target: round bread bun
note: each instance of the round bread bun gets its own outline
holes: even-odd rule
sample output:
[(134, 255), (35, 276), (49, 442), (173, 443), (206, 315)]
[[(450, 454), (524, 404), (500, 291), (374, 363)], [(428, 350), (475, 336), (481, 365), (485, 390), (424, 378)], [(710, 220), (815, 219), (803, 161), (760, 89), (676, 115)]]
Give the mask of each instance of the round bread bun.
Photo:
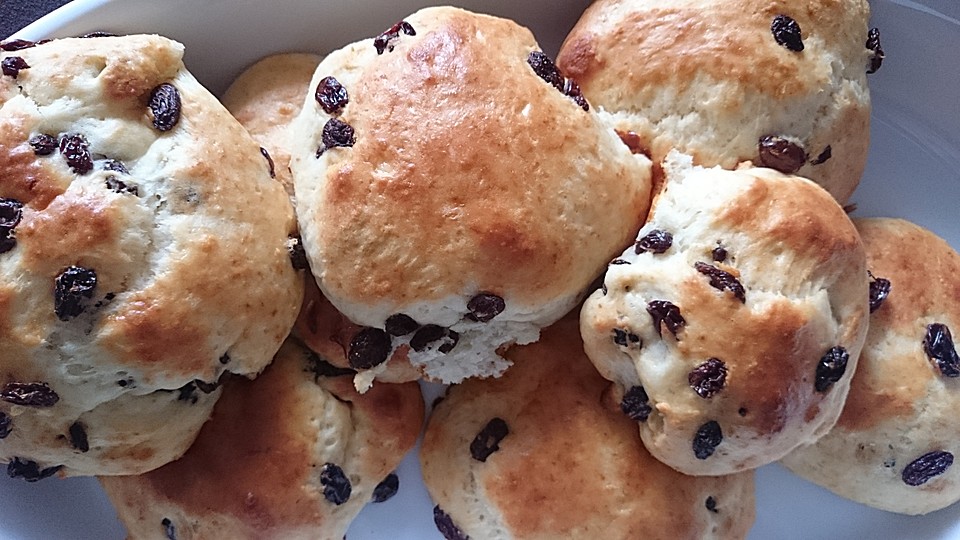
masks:
[(66, 38), (2, 54), (5, 64), (26, 65), (14, 76), (0, 76), (0, 237), (0, 419), (5, 437), (0, 444), (0, 462), (10, 462), (8, 472), (32, 481), (50, 475), (133, 474), (153, 469), (180, 456), (192, 442), (218, 396), (215, 385), (224, 371), (253, 376), (269, 363), (293, 325), (302, 296), (302, 276), (292, 266), (286, 243), (297, 228), (292, 208), (281, 186), (269, 178), (268, 165), (257, 145), (223, 107), (183, 66), (181, 44), (156, 36)]
[(654, 456), (683, 473), (698, 475), (719, 475), (750, 469), (778, 460), (799, 445), (814, 442), (832, 427), (841, 411), (865, 336), (868, 322), (868, 278), (863, 247), (853, 223), (826, 191), (806, 179), (785, 176), (768, 168), (745, 168), (735, 171), (693, 167), (689, 157), (671, 153), (665, 163), (666, 187), (657, 200), (649, 222), (640, 231), (637, 244), (609, 265), (603, 287), (587, 298), (580, 316), (586, 351), (603, 376), (617, 384), (617, 398), (638, 424), (644, 443)]
[(454, 383), (470, 376), (496, 376), (510, 364), (495, 352), (506, 345), (536, 341), (540, 328), (553, 322), (574, 307), (608, 260), (630, 242), (648, 210), (650, 193), (650, 161), (631, 153), (541, 52), (530, 31), (510, 21), (447, 7), (420, 10), (377, 38), (354, 43), (329, 55), (318, 67), (303, 108), (290, 131), (298, 219), (310, 265), (323, 293), (343, 314), (366, 330), (351, 356), (354, 367), (365, 369), (382, 364), (398, 346), (411, 345), (409, 359), (428, 379)]
[[(575, 312), (546, 330), (538, 343), (509, 350), (508, 356), (517, 363), (499, 380), (470, 380), (452, 388), (431, 414), (420, 456), (426, 485), (437, 506), (434, 519), (446, 538), (547, 539), (646, 538), (695, 539), (744, 539), (755, 518), (753, 471), (722, 477), (695, 477), (683, 475), (657, 461), (644, 449), (634, 424), (608, 398), (609, 383), (600, 376), (583, 353)], [(462, 535), (449, 534), (454, 526)]]
[(960, 338), (960, 256), (945, 241), (921, 227), (899, 219), (875, 218), (855, 221), (865, 245), (872, 282), (870, 327), (844, 410), (833, 430), (813, 445), (800, 448), (784, 458), (783, 463), (794, 472), (842, 496), (884, 510), (907, 514), (925, 514), (960, 501), (960, 467), (952, 463), (960, 451), (960, 427), (956, 412), (960, 406), (960, 362), (954, 340)]
[(100, 478), (131, 538), (194, 540), (213, 538), (248, 539), (306, 539), (341, 540), (354, 517), (372, 499), (374, 490), (395, 468), (414, 445), (422, 427), (424, 410), (422, 397), (417, 383), (399, 385), (381, 384), (362, 396), (354, 391), (349, 378), (325, 360), (289, 339), (270, 366), (254, 381), (236, 377), (227, 381), (210, 421), (204, 425), (195, 443), (181, 459), (143, 475)]
[(867, 49), (869, 8), (867, 0), (625, 0), (598, 0), (587, 9), (564, 43), (558, 57), (558, 66), (577, 81), (592, 104), (612, 116), (613, 125), (636, 147), (644, 150), (658, 164), (672, 148), (692, 155), (698, 165), (732, 168), (746, 160), (812, 179), (830, 192), (841, 204), (847, 201), (859, 182), (864, 169), (869, 143), (870, 100), (866, 74), (876, 53)]
[(318, 55), (302, 53), (283, 53), (265, 57), (243, 71), (226, 90), (222, 101), (224, 105), (256, 141), (262, 145), (270, 158), (272, 175), (284, 186), (289, 195), (293, 195), (292, 177), (289, 168), (290, 155), (285, 138), (289, 125), (300, 111), (305, 93), (315, 70), (321, 59)]

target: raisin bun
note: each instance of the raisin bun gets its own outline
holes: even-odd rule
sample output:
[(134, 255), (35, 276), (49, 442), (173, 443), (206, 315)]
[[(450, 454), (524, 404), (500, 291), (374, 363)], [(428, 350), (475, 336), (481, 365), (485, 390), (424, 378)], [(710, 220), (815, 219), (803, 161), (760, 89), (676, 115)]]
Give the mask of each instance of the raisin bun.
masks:
[(699, 165), (729, 168), (748, 160), (791, 174), (796, 173), (822, 185), (842, 204), (851, 196), (863, 173), (869, 142), (870, 101), (866, 73), (877, 68), (883, 56), (877, 32), (868, 39), (868, 0), (599, 0), (589, 7), (567, 38), (558, 57), (558, 66), (578, 81), (590, 103), (609, 114), (628, 143), (650, 154), (657, 163), (673, 148), (691, 154)]
[(57, 40), (38, 45), (21, 42), (8, 43), (2, 55), (5, 75), (0, 76), (0, 226), (3, 238), (0, 256), (0, 421), (3, 425), (0, 459), (30, 481), (59, 470), (63, 475), (132, 474), (152, 469), (181, 456), (195, 436), (218, 396), (215, 383), (225, 371), (253, 376), (269, 363), (293, 325), (302, 296), (302, 277), (293, 267), (285, 244), (297, 227), (291, 206), (280, 184), (271, 179), (259, 147), (223, 107), (182, 65), (183, 46), (156, 35)]
[(408, 345), (410, 362), (429, 379), (452, 383), (471, 376), (495, 376), (510, 364), (496, 353), (507, 344), (535, 342), (541, 329), (573, 308), (610, 258), (630, 242), (648, 210), (650, 190), (650, 161), (633, 155), (541, 51), (530, 31), (510, 21), (447, 7), (420, 10), (378, 36), (348, 46), (329, 55), (318, 67), (301, 113), (291, 129), (292, 165), (300, 226), (311, 268), (324, 294), (348, 318), (365, 329), (351, 347), (350, 360), (357, 369), (379, 369), (397, 346)]
[(729, 539), (745, 537), (754, 520), (754, 477), (752, 471), (721, 477), (695, 477), (683, 475), (657, 461), (644, 449), (634, 424), (608, 397), (609, 382), (601, 378), (584, 354), (575, 313), (546, 330), (537, 344), (515, 348), (507, 353), (517, 364), (499, 380), (471, 380), (453, 388), (432, 413), (420, 455), (426, 485), (437, 506), (434, 519), (446, 538), (532, 539), (659, 538), (684, 539)]
[(603, 287), (588, 298), (580, 316), (586, 352), (604, 376), (617, 384), (617, 399), (638, 424), (644, 442), (653, 455), (683, 473), (701, 475), (725, 474), (750, 469), (777, 460), (799, 445), (816, 441), (832, 427), (841, 411), (868, 325), (868, 278), (863, 247), (853, 223), (826, 191), (806, 179), (786, 176), (768, 168), (746, 168), (735, 171), (691, 166), (690, 158), (673, 153), (665, 163), (666, 187), (635, 244), (609, 265)]
[(293, 340), (288, 340), (266, 371), (254, 381), (235, 376), (224, 384), (223, 395), (193, 446), (181, 459), (143, 475), (100, 478), (131, 538), (188, 540), (212, 538), (249, 539), (342, 539), (353, 517), (377, 494), (378, 500), (396, 492), (396, 475), (387, 480), (406, 453), (412, 449), (422, 427), (424, 408), (418, 384), (378, 385), (362, 397), (352, 387), (350, 377)]
[(288, 126), (300, 111), (307, 88), (321, 57), (317, 55), (301, 53), (283, 53), (263, 58), (242, 72), (226, 91), (223, 97), (223, 104), (246, 129), (251, 136), (262, 145), (264, 154), (269, 160), (272, 176), (282, 183), (289, 194), (293, 194), (292, 178), (289, 168), (290, 155), (285, 138)]
[(872, 271), (870, 328), (844, 409), (835, 428), (814, 445), (798, 449), (782, 461), (790, 470), (847, 498), (885, 510), (908, 514), (922, 514), (943, 508), (960, 500), (960, 468), (953, 466), (954, 457), (960, 454), (960, 423), (956, 422), (960, 401), (960, 361), (952, 332), (960, 333), (960, 255), (938, 237), (921, 227), (898, 219), (873, 218), (856, 221), (867, 251), (868, 267)]

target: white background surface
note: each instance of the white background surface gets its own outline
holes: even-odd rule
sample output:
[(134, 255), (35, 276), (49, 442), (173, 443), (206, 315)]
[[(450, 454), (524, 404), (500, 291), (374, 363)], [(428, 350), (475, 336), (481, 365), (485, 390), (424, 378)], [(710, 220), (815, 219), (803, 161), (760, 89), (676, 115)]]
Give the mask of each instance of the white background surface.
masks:
[[(903, 217), (931, 229), (960, 249), (960, 0), (872, 0), (873, 26), (880, 27), (887, 57), (881, 70), (870, 78), (874, 104), (871, 150), (866, 175), (852, 200), (860, 207), (854, 215)], [(349, 0), (164, 0), (77, 0), (22, 31), (18, 36), (33, 39), (81, 34), (95, 30), (160, 33), (185, 43), (187, 66), (217, 94), (246, 66), (266, 54), (285, 51), (326, 52), (360, 38), (376, 35), (410, 12), (429, 3), (423, 1)], [(749, 539), (960, 539), (960, 504), (922, 517), (901, 516), (872, 509), (839, 498), (773, 465), (757, 472), (757, 521)], [(31, 485), (0, 474), (0, 539), (35, 540), (78, 539), (121, 539), (125, 535), (106, 497), (93, 479), (48, 480)], [(409, 455), (400, 468), (401, 494), (386, 503), (368, 506), (348, 534), (349, 540), (440, 538), (432, 523), (432, 505), (420, 481), (415, 455)], [(546, 51), (555, 54), (561, 40), (588, 2), (584, 0), (554, 1), (547, 0), (473, 1), (452, 2), (474, 10), (510, 17), (532, 28)]]

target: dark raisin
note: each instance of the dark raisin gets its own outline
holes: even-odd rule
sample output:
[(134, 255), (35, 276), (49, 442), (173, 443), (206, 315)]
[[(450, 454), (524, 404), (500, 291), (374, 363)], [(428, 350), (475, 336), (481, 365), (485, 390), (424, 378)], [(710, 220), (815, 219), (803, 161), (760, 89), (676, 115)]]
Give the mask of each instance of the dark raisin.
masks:
[(731, 274), (712, 265), (701, 262), (695, 264), (695, 269), (702, 274), (709, 277), (710, 285), (719, 290), (729, 290), (739, 300), (745, 304), (745, 290), (739, 280)]
[(589, 104), (583, 95), (580, 87), (576, 82), (571, 79), (566, 79), (564, 84), (563, 93), (570, 98), (585, 111), (589, 111)]
[(469, 536), (462, 532), (453, 522), (450, 516), (446, 514), (438, 505), (433, 508), (433, 517), (435, 525), (445, 540), (469, 540)]
[(194, 382), (190, 382), (176, 390), (178, 393), (177, 400), (188, 402), (191, 404), (196, 404), (199, 398), (196, 393), (197, 387)]
[(200, 379), (196, 379), (192, 382), (197, 386), (197, 388), (205, 394), (209, 394), (215, 391), (219, 386), (219, 382), (207, 382)]
[(662, 254), (672, 246), (673, 240), (672, 234), (661, 230), (655, 229), (638, 239), (635, 245), (635, 253), (638, 254), (649, 252), (656, 254)]
[(713, 262), (723, 262), (727, 259), (728, 255), (727, 250), (718, 243), (717, 247), (712, 250), (711, 254)]
[(814, 159), (809, 162), (813, 165), (818, 165), (822, 164), (831, 159), (832, 155), (832, 147), (828, 144), (821, 153)]
[(320, 481), (323, 486), (323, 493), (325, 498), (330, 502), (338, 506), (343, 504), (349, 500), (352, 490), (350, 481), (339, 466), (328, 462), (323, 465), (320, 475)]
[(275, 165), (273, 160), (266, 148), (261, 146), (260, 151), (261, 155), (267, 160), (269, 173), (270, 178), (276, 178), (275, 169)]
[(49, 477), (55, 474), (62, 469), (62, 465), (54, 466), (41, 469), (35, 461), (22, 459), (18, 457), (15, 457), (8, 463), (7, 470), (8, 475), (12, 478), (22, 478), (28, 482), (35, 482)]
[(13, 249), (16, 245), (16, 240), (13, 235), (13, 231), (20, 222), (22, 218), (22, 210), (23, 204), (19, 201), (15, 199), (5, 198), (0, 197), (0, 254), (5, 253)]
[(59, 401), (59, 395), (44, 382), (33, 382), (27, 383), (11, 382), (4, 385), (0, 392), (0, 399), (7, 402), (17, 405), (36, 407), (42, 408), (51, 407)]
[(490, 455), (499, 450), (499, 444), (509, 433), (509, 429), (505, 421), (502, 418), (496, 417), (489, 421), (481, 431), (476, 436), (470, 445), (470, 452), (472, 457), (476, 460), (484, 463)]
[(8, 52), (20, 50), (34, 47), (37, 43), (28, 40), (20, 39), (16, 39), (8, 41), (0, 43), (0, 49)]
[(467, 309), (471, 312), (466, 316), (471, 320), (481, 322), (488, 322), (505, 310), (505, 303), (502, 297), (489, 293), (481, 293), (476, 295), (467, 302)]
[(840, 380), (845, 372), (849, 358), (849, 355), (843, 347), (837, 346), (830, 349), (819, 361), (816, 369), (815, 378), (815, 391), (822, 393), (828, 390), (832, 385)]
[(85, 452), (89, 451), (89, 446), (88, 437), (84, 425), (77, 421), (72, 424), (69, 428), (70, 441), (73, 448), (81, 452)]
[(960, 377), (960, 356), (957, 352), (949, 327), (941, 323), (928, 324), (923, 343), (923, 349), (932, 362), (934, 362), (942, 375), (949, 378)]
[(539, 77), (553, 86), (562, 93), (564, 89), (564, 79), (560, 71), (549, 56), (541, 51), (533, 51), (528, 56), (527, 62)]
[(93, 163), (87, 140), (81, 134), (72, 134), (62, 136), (59, 141), (59, 149), (61, 154), (71, 168), (76, 174), (83, 175), (91, 171), (93, 167)]
[(711, 358), (698, 366), (688, 374), (688, 383), (699, 396), (703, 398), (710, 398), (717, 393), (724, 387), (727, 374), (727, 369), (724, 362), (717, 358)]
[(108, 189), (120, 194), (126, 193), (131, 195), (138, 196), (140, 191), (136, 185), (129, 185), (116, 177), (111, 175), (106, 178), (105, 184)]
[(357, 373), (355, 370), (347, 368), (340, 368), (325, 360), (315, 353), (309, 352), (307, 355), (308, 371), (314, 374), (316, 381), (321, 377), (353, 376)]
[(41, 133), (31, 137), (28, 142), (37, 156), (44, 156), (52, 154), (58, 147), (58, 142), (56, 138), (50, 135)]
[(410, 36), (416, 36), (415, 30), (411, 24), (402, 20), (395, 24), (389, 29), (374, 39), (374, 45), (378, 54), (383, 54), (384, 51), (392, 52), (395, 46), (393, 42), (398, 38), (401, 32)]
[(633, 386), (624, 395), (620, 404), (620, 408), (623, 413), (633, 420), (639, 422), (645, 422), (648, 418), (653, 409), (649, 402), (649, 397), (642, 386)]
[(332, 117), (324, 126), (322, 133), (322, 145), (318, 150), (316, 156), (319, 158), (327, 149), (338, 147), (352, 147), (355, 143), (355, 133), (353, 128), (347, 123)]
[(740, 407), (738, 410), (738, 415), (741, 417), (746, 417), (748, 413), (748, 410), (744, 407)]
[(623, 347), (627, 347), (632, 344), (640, 344), (640, 337), (634, 333), (619, 329), (613, 329), (613, 340), (615, 344)]
[(719, 513), (719, 510), (717, 508), (717, 503), (716, 499), (712, 496), (708, 496), (705, 502), (705, 506), (707, 510), (713, 513)]
[(169, 518), (162, 518), (161, 525), (166, 538), (169, 540), (177, 540), (176, 532), (176, 528), (172, 522)]
[(767, 135), (759, 139), (758, 147), (760, 162), (765, 167), (773, 169), (785, 174), (792, 174), (797, 172), (807, 160), (808, 156), (802, 147), (797, 144), (779, 136)]
[(231, 358), (228, 353), (224, 353), (219, 359), (219, 363), (222, 365), (226, 365), (230, 363), (231, 362)]
[(628, 261), (620, 258), (618, 258), (613, 260), (608, 264), (611, 265), (627, 265), (632, 264)]
[(315, 92), (315, 98), (327, 114), (339, 114), (349, 102), (349, 96), (347, 91), (337, 79), (331, 76), (327, 76), (320, 81)]
[(67, 321), (81, 314), (85, 310), (84, 300), (92, 298), (95, 289), (97, 285), (97, 276), (95, 270), (76, 266), (71, 266), (66, 269), (56, 278), (54, 296), (54, 309), (57, 316), (61, 321)]
[(891, 291), (891, 282), (884, 278), (877, 278), (870, 274), (868, 275), (871, 279), (869, 286), (869, 308), (871, 313), (872, 313), (879, 309)]
[(414, 332), (421, 326), (411, 317), (402, 313), (398, 313), (387, 318), (385, 322), (385, 329), (387, 333), (393, 336), (404, 336)]
[(153, 89), (151, 93), (148, 105), (153, 117), (153, 127), (162, 132), (168, 131), (175, 127), (179, 121), (182, 107), (180, 94), (176, 87), (168, 83), (162, 83)]
[(804, 50), (804, 46), (802, 40), (800, 26), (795, 20), (788, 16), (784, 15), (777, 15), (773, 20), (771, 24), (771, 31), (777, 43), (782, 46), (794, 52), (799, 52)]
[(432, 324), (428, 324), (421, 327), (410, 340), (410, 346), (417, 352), (421, 352), (425, 350), (432, 344), (439, 341), (443, 342), (438, 346), (438, 351), (445, 354), (451, 351), (457, 344), (459, 340), (459, 334), (456, 332), (447, 328)]
[(2, 66), (2, 73), (17, 80), (20, 70), (31, 68), (23, 58), (16, 56), (10, 56), (0, 61), (0, 66)]
[(12, 418), (5, 413), (0, 412), (0, 440), (5, 439), (12, 431)]
[(723, 439), (722, 429), (717, 421), (709, 421), (700, 427), (694, 437), (692, 445), (693, 451), (697, 459), (704, 460), (713, 455), (716, 449), (721, 443)]
[(372, 502), (377, 503), (381, 503), (386, 501), (393, 497), (398, 492), (399, 486), (399, 479), (396, 473), (390, 473), (375, 487), (372, 498)]
[(295, 270), (305, 270), (309, 268), (309, 263), (303, 245), (302, 238), (299, 236), (289, 236), (287, 242), (287, 249), (292, 265)]
[(106, 159), (101, 166), (103, 170), (115, 172), (120, 173), (126, 175), (130, 175), (129, 171), (123, 162), (115, 159)]
[(686, 321), (682, 316), (679, 307), (668, 301), (658, 300), (649, 302), (646, 309), (653, 319), (653, 325), (658, 334), (662, 336), (662, 330), (661, 325), (665, 325), (670, 332), (676, 336), (679, 330), (685, 325)]
[(934, 451), (923, 455), (907, 465), (904, 469), (901, 476), (904, 483), (910, 486), (919, 486), (925, 483), (931, 479), (944, 473), (953, 464), (954, 458), (952, 453), (945, 451)]
[(885, 57), (885, 55), (880, 43), (880, 33), (878, 28), (871, 28), (868, 33), (868, 38), (865, 45), (873, 53), (870, 58), (870, 65), (867, 71), (868, 74), (872, 74), (879, 70)]
[(121, 388), (125, 388), (129, 387), (131, 388), (135, 387), (135, 382), (132, 377), (128, 377), (117, 381), (117, 385), (121, 387)]
[(355, 369), (370, 369), (388, 360), (392, 348), (391, 337), (383, 330), (377, 328), (365, 327), (356, 334), (351, 341), (348, 353), (349, 365)]

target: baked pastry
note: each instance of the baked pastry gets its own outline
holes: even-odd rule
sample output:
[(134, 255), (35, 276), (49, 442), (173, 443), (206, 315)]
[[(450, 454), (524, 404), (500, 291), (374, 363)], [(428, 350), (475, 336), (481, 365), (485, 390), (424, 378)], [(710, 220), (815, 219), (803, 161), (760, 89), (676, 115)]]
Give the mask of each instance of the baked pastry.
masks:
[(355, 43), (331, 54), (318, 66), (302, 111), (291, 127), (290, 139), (298, 218), (307, 256), (321, 290), (337, 309), (365, 329), (349, 347), (352, 366), (378, 372), (397, 347), (409, 345), (409, 361), (429, 379), (445, 382), (500, 374), (509, 364), (495, 352), (509, 344), (536, 341), (540, 330), (574, 307), (608, 260), (630, 242), (648, 210), (650, 190), (650, 161), (632, 154), (540, 50), (530, 31), (510, 21), (447, 7), (423, 9), (376, 38)]
[(318, 55), (303, 53), (282, 53), (263, 58), (244, 70), (227, 89), (222, 100), (225, 106), (256, 141), (262, 144), (271, 165), (271, 173), (280, 182), (292, 197), (293, 191), (292, 179), (289, 167), (290, 156), (287, 144), (284, 139), (288, 126), (299, 112), (313, 73), (322, 58)]
[(690, 157), (674, 153), (665, 162), (666, 183), (648, 222), (639, 233), (637, 243), (610, 264), (602, 288), (587, 298), (580, 317), (586, 352), (604, 377), (616, 383), (617, 395), (625, 413), (637, 421), (645, 445), (655, 457), (682, 472), (697, 475), (726, 474), (753, 468), (779, 459), (799, 445), (816, 441), (833, 426), (842, 408), (865, 336), (868, 322), (868, 278), (863, 247), (851, 220), (827, 192), (812, 182), (764, 168), (745, 168), (735, 171), (691, 166)]
[(866, 75), (868, 70), (875, 71), (883, 57), (878, 30), (868, 31), (869, 6), (867, 0), (807, 1), (772, 0), (599, 0), (591, 5), (568, 36), (558, 56), (558, 66), (578, 81), (589, 102), (609, 114), (628, 144), (650, 155), (658, 164), (672, 148), (692, 155), (698, 165), (732, 168), (745, 160), (811, 179), (827, 189), (841, 204), (848, 200), (861, 178), (869, 144), (870, 99)]
[(180, 456), (193, 440), (217, 398), (216, 383), (224, 372), (254, 376), (269, 362), (292, 327), (302, 295), (302, 276), (293, 267), (287, 248), (288, 237), (297, 230), (292, 208), (280, 185), (271, 179), (259, 146), (182, 65), (183, 46), (160, 36), (68, 38), (36, 45), (16, 41), (19, 49), (0, 52), (5, 73), (0, 77), (0, 211), (3, 242), (0, 251), (0, 422), (4, 425), (0, 456), (10, 474), (32, 480), (52, 475), (134, 474), (155, 468)]
[(952, 332), (960, 330), (960, 254), (928, 230), (900, 219), (874, 218), (855, 221), (865, 245), (869, 269), (873, 275), (870, 290), (871, 313), (869, 331), (844, 409), (834, 429), (814, 445), (802, 447), (784, 458), (783, 463), (794, 472), (842, 496), (880, 509), (907, 514), (925, 514), (960, 501), (960, 470), (952, 463), (960, 451), (960, 425), (957, 421), (960, 362)]
[(144, 539), (277, 539), (300, 538), (340, 540), (355, 517), (415, 443), (423, 423), (423, 401), (417, 383), (378, 385), (361, 397), (353, 388), (349, 377), (322, 358), (291, 340), (284, 344), (272, 365), (255, 381), (234, 377), (224, 384), (223, 395), (194, 444), (181, 459), (141, 476), (100, 478), (131, 538)]
[(420, 456), (426, 485), (436, 505), (435, 521), (446, 538), (532, 539), (659, 538), (681, 539), (744, 538), (755, 519), (753, 471), (722, 477), (695, 477), (683, 475), (657, 461), (643, 448), (634, 423), (607, 399), (609, 383), (600, 376), (583, 353), (575, 313), (545, 330), (539, 343), (511, 349), (507, 354), (516, 364), (498, 380), (471, 380), (452, 388), (431, 414)]

